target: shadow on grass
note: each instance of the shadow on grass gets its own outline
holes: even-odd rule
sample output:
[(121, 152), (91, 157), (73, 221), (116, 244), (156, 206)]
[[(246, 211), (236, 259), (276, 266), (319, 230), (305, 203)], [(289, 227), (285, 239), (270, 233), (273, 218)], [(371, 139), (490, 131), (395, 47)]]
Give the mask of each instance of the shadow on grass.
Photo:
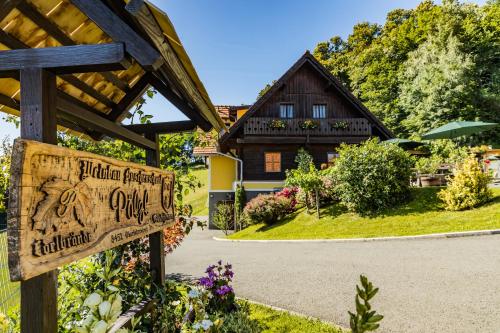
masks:
[(401, 216), (419, 214), (430, 212), (443, 211), (442, 204), (437, 195), (437, 194), (443, 187), (426, 187), (424, 188), (412, 188), (409, 201), (398, 206), (391, 208), (385, 209), (373, 216), (373, 217), (396, 216)]

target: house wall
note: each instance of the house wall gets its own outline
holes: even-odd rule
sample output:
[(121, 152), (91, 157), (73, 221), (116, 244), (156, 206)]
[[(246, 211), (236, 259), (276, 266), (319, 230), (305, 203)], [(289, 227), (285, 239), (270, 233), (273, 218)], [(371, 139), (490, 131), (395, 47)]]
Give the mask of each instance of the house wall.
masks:
[[(309, 145), (305, 147), (301, 145), (264, 144), (245, 144), (242, 150), (243, 170), (243, 181), (259, 180), (263, 181), (278, 180), (285, 180), (285, 170), (296, 168), (295, 158), (300, 147), (304, 147), (313, 157), (315, 165), (319, 168), (323, 163), (327, 163), (327, 153), (336, 151), (338, 145), (326, 145), (328, 144)], [(265, 152), (281, 152), (281, 172), (273, 173), (265, 172)]]
[(354, 118), (363, 117), (341, 94), (328, 85), (328, 81), (324, 78), (308, 64), (302, 67), (293, 75), (290, 78), (280, 90), (272, 96), (269, 99), (253, 116), (256, 117), (280, 117), (279, 111), (281, 103), (294, 103), (294, 118), (312, 118), (312, 112), (313, 104), (326, 104), (326, 118)]
[(209, 191), (233, 191), (233, 184), (237, 179), (237, 162), (233, 159), (227, 157), (214, 155), (216, 156), (210, 156), (209, 162), (210, 166), (209, 171)]

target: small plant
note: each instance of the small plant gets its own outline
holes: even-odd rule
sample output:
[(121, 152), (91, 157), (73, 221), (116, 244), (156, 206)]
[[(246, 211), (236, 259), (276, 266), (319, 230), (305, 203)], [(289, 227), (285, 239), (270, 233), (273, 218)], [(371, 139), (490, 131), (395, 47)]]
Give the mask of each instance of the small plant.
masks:
[(454, 177), (449, 179), (449, 186), (438, 193), (438, 197), (444, 202), (446, 210), (450, 210), (454, 211), (468, 209), (476, 207), (490, 200), (492, 196), (492, 193), (488, 186), (488, 185), (491, 180), (491, 175), (483, 172), (479, 163), (475, 158), (470, 157), (463, 162), (464, 163), (458, 165), (457, 169), (455, 170)]
[(316, 129), (319, 125), (320, 124), (316, 121), (309, 119), (307, 119), (299, 123), (299, 127), (302, 129), (306, 130), (307, 129)]
[(226, 236), (230, 233), (229, 232), (234, 226), (233, 222), (234, 218), (234, 208), (232, 204), (226, 203), (222, 203), (218, 204), (213, 216), (213, 222), (216, 227), (223, 231)]
[(270, 121), (269, 120), (268, 126), (269, 128), (274, 129), (283, 129), (287, 128), (288, 125), (287, 124), (285, 121), (278, 119), (274, 119)]
[(228, 263), (224, 265), (220, 259), (216, 265), (210, 265), (205, 272), (207, 275), (199, 279), (198, 284), (213, 294), (208, 303), (208, 311), (213, 312), (232, 312), (235, 308), (235, 295), (232, 287), (230, 284), (234, 275), (232, 269), (232, 265)]
[(240, 227), (240, 231), (244, 221), (242, 213), (243, 210), (246, 202), (246, 192), (244, 187), (239, 185), (237, 185), (235, 193), (234, 212), (235, 210), (235, 225)]
[(356, 287), (357, 293), (355, 299), (356, 309), (356, 313), (348, 312), (350, 317), (350, 326), (352, 333), (362, 333), (370, 331), (374, 331), (380, 327), (379, 323), (383, 318), (381, 314), (376, 314), (376, 310), (372, 310), (371, 305), (369, 302), (377, 293), (379, 289), (373, 287), (373, 284), (364, 276), (360, 275), (361, 287), (357, 285)]
[(334, 129), (345, 129), (349, 128), (349, 123), (346, 121), (338, 121), (331, 123), (331, 128)]

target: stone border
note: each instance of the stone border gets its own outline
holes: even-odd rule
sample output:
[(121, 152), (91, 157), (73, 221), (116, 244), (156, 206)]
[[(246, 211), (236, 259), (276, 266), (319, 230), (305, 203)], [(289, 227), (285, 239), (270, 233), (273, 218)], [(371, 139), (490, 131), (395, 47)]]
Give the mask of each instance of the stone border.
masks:
[(285, 242), (294, 243), (305, 243), (310, 242), (327, 243), (331, 242), (336, 243), (363, 242), (382, 241), (405, 240), (434, 239), (467, 237), (490, 235), (496, 235), (500, 234), (500, 229), (495, 229), (493, 230), (489, 230), (469, 231), (461, 232), (439, 233), (410, 236), (396, 236), (386, 237), (364, 238), (327, 239), (305, 239), (263, 240), (230, 239), (217, 237), (216, 236), (212, 237), (214, 241), (235, 242), (247, 242), (276, 243), (281, 243)]

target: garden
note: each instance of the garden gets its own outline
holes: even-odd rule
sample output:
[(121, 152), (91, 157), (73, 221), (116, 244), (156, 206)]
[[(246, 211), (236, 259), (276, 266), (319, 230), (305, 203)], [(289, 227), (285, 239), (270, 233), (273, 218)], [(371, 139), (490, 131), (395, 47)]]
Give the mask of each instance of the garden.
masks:
[[(427, 157), (414, 157), (397, 145), (385, 143), (372, 139), (360, 145), (342, 145), (334, 165), (320, 170), (316, 168), (310, 155), (302, 148), (296, 158), (297, 168), (287, 171), (286, 186), (281, 192), (260, 195), (241, 207), (239, 223), (242, 230), (227, 237), (234, 239), (303, 239), (362, 238), (418, 235), (440, 233), (496, 229), (500, 227), (500, 188), (490, 188), (491, 176), (484, 160), (478, 158), (485, 147), (462, 147), (450, 140), (438, 140), (426, 145)], [(449, 173), (439, 175), (444, 181), (443, 185), (423, 187), (416, 180), (419, 174), (435, 174), (441, 165), (449, 166)]]

